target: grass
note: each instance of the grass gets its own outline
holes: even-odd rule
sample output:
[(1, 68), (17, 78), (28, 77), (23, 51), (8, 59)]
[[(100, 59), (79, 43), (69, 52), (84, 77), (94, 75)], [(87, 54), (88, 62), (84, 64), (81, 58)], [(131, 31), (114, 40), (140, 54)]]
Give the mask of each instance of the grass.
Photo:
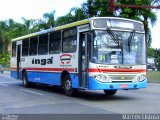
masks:
[(153, 83), (160, 83), (160, 71), (148, 71), (147, 74), (148, 82)]

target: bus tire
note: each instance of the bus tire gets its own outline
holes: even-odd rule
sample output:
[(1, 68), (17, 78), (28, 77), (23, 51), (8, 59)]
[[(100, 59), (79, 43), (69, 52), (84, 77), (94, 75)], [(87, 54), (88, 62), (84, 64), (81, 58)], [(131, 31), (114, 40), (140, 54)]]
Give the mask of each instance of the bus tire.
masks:
[(111, 96), (115, 94), (116, 94), (117, 90), (104, 90), (104, 93), (107, 95)]
[(24, 88), (25, 87), (30, 87), (31, 85), (30, 81), (29, 83), (28, 80), (27, 73), (25, 72), (23, 72), (22, 80)]
[(71, 79), (69, 75), (66, 75), (64, 79), (64, 84), (63, 85), (64, 91), (67, 96), (75, 96), (78, 91), (77, 89), (72, 88), (72, 83)]

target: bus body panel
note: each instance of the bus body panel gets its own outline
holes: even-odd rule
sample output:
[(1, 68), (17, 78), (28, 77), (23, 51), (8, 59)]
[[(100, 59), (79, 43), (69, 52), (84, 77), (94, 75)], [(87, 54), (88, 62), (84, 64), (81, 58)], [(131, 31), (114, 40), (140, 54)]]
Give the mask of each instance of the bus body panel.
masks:
[(89, 89), (94, 90), (126, 90), (133, 89), (146, 88), (147, 86), (147, 79), (146, 79), (142, 82), (131, 82), (133, 83), (129, 82), (117, 83), (103, 83), (96, 80), (92, 77), (90, 77), (89, 80)]
[[(33, 71), (35, 72), (27, 72), (28, 76), (28, 81), (31, 82), (39, 83), (44, 84), (51, 85), (62, 86), (61, 79), (61, 73), (56, 73), (52, 72), (48, 73), (50, 72), (37, 72)], [(78, 88), (78, 76), (75, 74), (70, 73), (70, 75), (72, 82), (72, 87), (74, 88)]]
[[(51, 85), (62, 86), (61, 79), (61, 73), (50, 72), (46, 72), (30, 71), (26, 71), (27, 73), (28, 81), (31, 82), (45, 84)], [(75, 88), (79, 88), (79, 80), (78, 75), (74, 73), (70, 73), (70, 75), (72, 83), (72, 87)], [(15, 78), (16, 80), (17, 78), (17, 71), (12, 70), (11, 73), (11, 77)]]
[[(35, 56), (23, 57), (21, 57), (22, 61), (21, 62), (21, 71), (25, 70), (27, 73), (28, 81), (30, 82), (41, 83), (51, 85), (55, 85), (60, 86), (62, 85), (61, 80), (61, 75), (64, 70), (65, 70), (69, 73), (73, 84), (73, 88), (78, 88), (79, 84), (78, 86), (78, 66), (75, 61), (78, 61), (78, 55), (75, 53), (62, 53), (60, 54)], [(16, 63), (16, 58), (12, 58), (11, 67), (11, 76), (16, 79), (17, 79), (17, 76), (16, 65), (13, 64)], [(71, 57), (71, 58), (67, 64), (67, 66), (65, 62), (64, 64), (63, 61), (62, 57), (68, 56), (66, 55), (70, 55)]]
[(17, 76), (17, 71), (15, 70), (11, 70), (11, 77), (16, 78), (14, 79), (18, 79)]
[[(146, 77), (143, 81), (139, 82), (133, 80), (135, 78), (140, 75), (146, 75), (146, 65), (124, 65), (122, 64), (110, 65), (91, 63), (90, 59), (88, 62), (87, 66), (88, 65), (86, 70), (87, 74), (86, 80), (83, 80), (83, 78), (79, 72), (79, 62), (83, 62), (79, 59), (80, 45), (80, 37), (81, 33), (90, 32), (89, 30), (97, 29), (91, 24), (93, 24), (93, 20), (97, 19), (101, 19), (99, 18), (93, 18), (80, 22), (69, 25), (58, 27), (57, 28), (44, 31), (44, 34), (45, 33), (58, 30), (62, 30), (71, 27), (77, 27), (77, 48), (76, 52), (72, 53), (62, 53), (62, 50), (60, 53), (56, 54), (37, 55), (31, 56), (21, 56), (21, 62), (20, 69), (22, 75), (23, 70), (27, 72), (28, 81), (30, 82), (41, 83), (45, 84), (52, 85), (62, 86), (61, 78), (63, 71), (67, 71), (69, 73), (72, 83), (72, 88), (81, 88), (93, 90), (110, 90), (114, 89), (118, 90), (129, 89), (134, 89), (143, 88), (147, 87), (147, 81)], [(119, 78), (119, 81), (113, 80), (109, 82), (101, 82), (93, 77), (97, 75), (112, 76)], [(11, 75), (12, 77), (17, 79), (17, 62), (16, 57), (12, 57), (11, 60)], [(26, 36), (14, 39), (13, 40), (14, 42), (17, 41), (42, 34), (43, 32), (38, 32), (30, 35), (26, 35)], [(86, 86), (82, 86), (80, 85), (80, 81), (86, 81), (88, 82)], [(128, 76), (133, 76), (132, 80), (126, 77)], [(118, 18), (120, 21), (124, 19)], [(107, 18), (108, 17), (103, 17), (103, 19)], [(102, 28), (97, 28), (100, 29)]]
[(28, 80), (30, 82), (40, 83), (52, 85), (61, 85), (60, 80), (59, 80), (61, 75), (59, 74), (61, 73), (53, 73), (41, 72), (37, 72), (33, 71), (35, 72), (27, 72)]
[[(146, 65), (107, 65), (98, 64), (90, 63), (89, 66), (90, 66), (88, 72), (89, 70), (89, 85), (88, 89), (98, 90), (102, 90), (117, 89), (134, 89), (143, 88), (147, 87), (147, 78), (145, 78), (140, 82), (136, 80), (138, 76), (142, 75), (146, 76)], [(98, 75), (102, 75), (106, 76), (112, 80), (108, 82), (103, 82), (96, 79), (95, 76)], [(124, 68), (118, 68), (117, 66), (122, 67)], [(114, 67), (116, 66), (116, 68)]]
[(11, 69), (10, 67), (11, 71), (11, 77), (15, 78), (16, 80), (17, 78), (17, 69), (16, 71), (17, 66), (17, 64), (16, 66), (17, 61), (15, 57), (13, 57), (12, 56), (11, 61), (10, 65), (11, 63)]

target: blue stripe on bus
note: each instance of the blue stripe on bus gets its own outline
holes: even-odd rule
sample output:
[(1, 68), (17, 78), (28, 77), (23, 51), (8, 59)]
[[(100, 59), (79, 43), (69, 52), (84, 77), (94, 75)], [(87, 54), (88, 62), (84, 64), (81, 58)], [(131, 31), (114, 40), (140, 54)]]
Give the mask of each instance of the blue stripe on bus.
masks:
[[(54, 85), (61, 86), (61, 74), (59, 73), (45, 72), (27, 72), (28, 77), (28, 81), (33, 82), (46, 84), (50, 85)], [(74, 74), (70, 74), (70, 75), (72, 82), (72, 87), (74, 88), (78, 88), (78, 76), (77, 76)]]
[(30, 82), (40, 83), (52, 85), (56, 85), (60, 86), (61, 85), (61, 81), (60, 80), (61, 74), (59, 73), (51, 73), (47, 72), (49, 73), (45, 72), (27, 72), (28, 80)]
[[(60, 73), (46, 72), (39, 72), (35, 71), (33, 72), (29, 71), (28, 73), (27, 71), (28, 81), (31, 82), (40, 83), (44, 84), (53, 85), (61, 86), (61, 75)], [(79, 84), (78, 86), (78, 76), (74, 74), (70, 74), (70, 75), (72, 82), (72, 87), (74, 88), (78, 88)], [(11, 71), (11, 76), (16, 79), (17, 79), (17, 72), (15, 71)]]
[(17, 71), (11, 71), (11, 77), (15, 78), (16, 80), (17, 78)]
[[(131, 89), (146, 88), (147, 86), (147, 79), (146, 79), (142, 82), (136, 82), (132, 83), (128, 82), (124, 83), (103, 83), (99, 81), (98, 81), (92, 77), (90, 77), (89, 80), (89, 89), (94, 90), (105, 90), (118, 89), (116, 90), (125, 89)], [(127, 88), (123, 88), (119, 87), (122, 85), (127, 85)]]
[(72, 88), (78, 88), (79, 87), (78, 76), (79, 75), (71, 74), (70, 75), (72, 82)]
[[(96, 80), (92, 77), (90, 77), (89, 80), (89, 88), (87, 89), (94, 90), (105, 90), (109, 89), (107, 90), (116, 89), (129, 89), (146, 88), (147, 86), (147, 80), (146, 78), (143, 82), (127, 83), (103, 83)], [(59, 86), (61, 85), (61, 81), (60, 80), (61, 75), (60, 73), (44, 72), (37, 72), (33, 71), (35, 72), (27, 72), (28, 76), (28, 80), (31, 82), (41, 83), (51, 85), (55, 85)], [(74, 74), (70, 74), (70, 75), (72, 82), (72, 86), (73, 88), (77, 88), (79, 87), (78, 82), (78, 76)], [(11, 75), (13, 78), (17, 78), (17, 72), (15, 71), (11, 71)], [(122, 88), (119, 86), (124, 84), (126, 84), (129, 86), (126, 88)]]

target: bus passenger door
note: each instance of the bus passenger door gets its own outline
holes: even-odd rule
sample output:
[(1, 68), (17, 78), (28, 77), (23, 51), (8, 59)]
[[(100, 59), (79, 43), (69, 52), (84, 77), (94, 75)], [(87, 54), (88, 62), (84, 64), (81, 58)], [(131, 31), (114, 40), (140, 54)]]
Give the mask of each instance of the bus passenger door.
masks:
[(80, 42), (79, 46), (80, 44), (79, 49), (79, 79), (80, 77), (79, 82), (79, 86), (82, 87), (87, 87), (88, 85), (88, 71), (87, 73), (88, 67), (88, 57), (89, 59), (88, 54), (87, 44), (88, 34), (90, 33), (86, 32), (82, 32), (84, 33), (80, 33), (80, 39), (79, 44)]
[(21, 44), (18, 44), (17, 47), (17, 79), (21, 79), (21, 75), (22, 77), (21, 72)]

